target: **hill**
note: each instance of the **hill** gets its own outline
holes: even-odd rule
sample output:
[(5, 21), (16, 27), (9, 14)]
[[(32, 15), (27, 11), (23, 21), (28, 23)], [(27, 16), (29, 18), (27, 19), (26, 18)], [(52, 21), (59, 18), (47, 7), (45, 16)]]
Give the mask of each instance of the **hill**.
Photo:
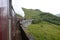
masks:
[(36, 10), (31, 9), (27, 9), (23, 8), (23, 10), (25, 13), (25, 17), (28, 19), (34, 19), (33, 22), (34, 23), (38, 23), (42, 21), (47, 21), (47, 22), (55, 24), (60, 25), (60, 17), (58, 17), (50, 13), (39, 11), (41, 10), (35, 9)]
[(16, 13), (16, 15), (18, 18), (22, 18), (22, 16)]
[(52, 24), (48, 22), (42, 22), (38, 24), (31, 24), (28, 28), (28, 32), (37, 40), (60, 40), (60, 26), (53, 24)]
[(56, 14), (57, 17), (60, 17), (60, 14)]
[(25, 17), (28, 19), (33, 19), (32, 23), (29, 27), (28, 25), (28, 30), (27, 30), (32, 36), (33, 34), (33, 37), (37, 40), (60, 40), (60, 17), (58, 17), (54, 15), (53, 15), (50, 13), (43, 12), (37, 9), (35, 10), (31, 9), (27, 9), (23, 8), (24, 11), (26, 15)]
[(25, 14), (25, 16), (27, 19), (31, 19), (32, 18), (37, 16), (35, 15), (38, 15), (41, 11), (37, 9), (36, 10), (30, 9), (28, 9), (22, 8)]

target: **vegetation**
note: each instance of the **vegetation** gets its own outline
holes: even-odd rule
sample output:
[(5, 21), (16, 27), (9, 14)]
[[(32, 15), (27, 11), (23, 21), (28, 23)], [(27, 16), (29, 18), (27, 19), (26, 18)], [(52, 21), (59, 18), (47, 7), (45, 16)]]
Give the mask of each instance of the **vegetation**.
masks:
[(60, 17), (58, 17), (49, 13), (44, 13), (39, 15), (42, 16), (40, 18), (44, 21), (46, 21), (53, 24), (60, 25)]
[(32, 34), (36, 40), (60, 40), (60, 17), (58, 17), (49, 13), (43, 12), (37, 9), (35, 10), (31, 9), (27, 9), (23, 8), (24, 11), (26, 15), (25, 17), (28, 19), (33, 19), (32, 23), (28, 28), (28, 32)]
[(28, 32), (29, 32), (33, 35), (36, 40), (60, 40), (60, 26), (46, 22), (42, 22), (38, 24), (31, 24), (28, 28)]
[(37, 9), (36, 10), (30, 9), (28, 9), (22, 8), (25, 14), (25, 17), (28, 19), (36, 18), (36, 14), (37, 16), (41, 11)]
[(18, 14), (16, 14), (17, 17), (22, 18), (22, 16)]
[(30, 9), (25, 9), (23, 8), (24, 11), (26, 15), (25, 17), (28, 19), (34, 19), (32, 23), (34, 23), (32, 24), (38, 23), (42, 21), (46, 21), (53, 24), (60, 25), (60, 17), (58, 17), (54, 15), (53, 15), (50, 13), (43, 12), (37, 9), (36, 10)]

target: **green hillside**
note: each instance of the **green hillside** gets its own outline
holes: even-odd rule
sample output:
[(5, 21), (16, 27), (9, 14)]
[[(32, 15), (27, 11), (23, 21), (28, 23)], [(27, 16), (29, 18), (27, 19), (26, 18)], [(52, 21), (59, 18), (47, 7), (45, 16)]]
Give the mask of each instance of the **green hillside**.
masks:
[(54, 15), (53, 15), (50, 13), (43, 12), (37, 9), (35, 10), (31, 9), (27, 9), (23, 8), (24, 13), (25, 11), (26, 16), (24, 16), (28, 19), (33, 19), (32, 23), (33, 24), (29, 25), (28, 30), (29, 34), (30, 32), (32, 36), (33, 34), (33, 37), (37, 40), (60, 40), (60, 17), (58, 17)]
[(22, 8), (25, 14), (25, 16), (28, 20), (30, 17), (30, 19), (34, 17), (36, 17), (36, 15), (38, 15), (41, 11), (37, 9), (36, 10), (30, 9), (28, 9)]
[(54, 15), (53, 15), (50, 13), (43, 12), (37, 9), (33, 10), (34, 9), (27, 9), (23, 8), (23, 10), (25, 13), (25, 17), (28, 19), (34, 19), (33, 22), (33, 23), (37, 23), (42, 21), (46, 21), (57, 25), (60, 25), (60, 17), (58, 17)]
[(42, 22), (38, 24), (32, 24), (28, 27), (28, 31), (32, 36), (33, 34), (33, 37), (37, 40), (60, 40), (60, 26), (46, 22)]
[(15, 15), (19, 18), (22, 18), (22, 16), (18, 14)]

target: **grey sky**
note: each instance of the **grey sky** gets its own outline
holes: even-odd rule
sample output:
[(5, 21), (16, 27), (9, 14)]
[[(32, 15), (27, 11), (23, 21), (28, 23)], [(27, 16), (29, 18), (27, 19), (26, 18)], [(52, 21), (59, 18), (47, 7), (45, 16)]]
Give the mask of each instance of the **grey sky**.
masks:
[(30, 9), (40, 9), (40, 10), (45, 12), (49, 12), (53, 14), (59, 14), (60, 12), (60, 0), (13, 0), (14, 3), (15, 1), (14, 7), (16, 8), (13, 8), (17, 11), (16, 12), (22, 15), (24, 15), (24, 14), (21, 8), (22, 7)]

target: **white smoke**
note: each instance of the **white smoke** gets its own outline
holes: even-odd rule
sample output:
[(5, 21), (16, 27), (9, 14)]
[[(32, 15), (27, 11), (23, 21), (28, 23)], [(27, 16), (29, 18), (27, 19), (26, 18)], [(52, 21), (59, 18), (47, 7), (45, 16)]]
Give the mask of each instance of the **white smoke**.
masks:
[(21, 5), (20, 2), (20, 0), (12, 0), (12, 5), (16, 13), (22, 16), (23, 18), (25, 15), (20, 5)]

